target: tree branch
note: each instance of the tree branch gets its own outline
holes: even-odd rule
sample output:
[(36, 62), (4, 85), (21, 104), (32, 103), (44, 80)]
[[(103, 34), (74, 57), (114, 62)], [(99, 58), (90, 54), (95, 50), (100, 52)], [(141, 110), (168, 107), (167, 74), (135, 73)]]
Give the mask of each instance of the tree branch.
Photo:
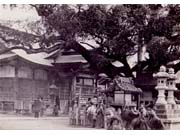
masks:
[(50, 53), (59, 49), (60, 49), (60, 45), (55, 45), (55, 46), (48, 48), (44, 48), (30, 49), (23, 46), (15, 46), (1, 50), (0, 51), (0, 55), (8, 52), (13, 50), (18, 49), (24, 50), (27, 54), (40, 53), (41, 52)]
[(81, 44), (85, 44), (94, 49), (97, 48), (92, 45), (88, 43), (84, 42), (80, 42)]

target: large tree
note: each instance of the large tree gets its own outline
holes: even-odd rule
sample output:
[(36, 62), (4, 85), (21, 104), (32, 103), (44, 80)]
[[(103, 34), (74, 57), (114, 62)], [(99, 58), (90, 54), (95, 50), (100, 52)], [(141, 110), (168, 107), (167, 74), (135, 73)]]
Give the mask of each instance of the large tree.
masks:
[[(170, 61), (178, 59), (180, 54), (179, 47), (179, 40), (180, 6), (178, 5), (30, 5), (37, 10), (38, 15), (41, 16), (46, 30), (44, 34), (36, 37), (39, 47), (35, 49), (31, 44), (25, 43), (22, 44), (17, 42), (18, 48), (22, 48), (29, 53), (48, 52), (48, 53), (58, 49), (73, 49), (84, 57), (90, 65), (91, 69), (99, 73), (105, 73), (111, 78), (120, 73), (124, 73), (124, 76), (133, 77), (133, 71), (128, 62), (128, 57), (138, 53), (140, 58), (141, 51), (144, 46), (146, 47), (149, 54), (149, 59), (145, 60), (149, 66), (149, 70), (152, 72), (156, 71), (160, 65), (165, 65)], [(118, 61), (122, 63), (124, 67), (117, 67), (112, 64), (113, 61)], [(1, 35), (1, 38), (6, 42), (15, 42), (7, 39)], [(95, 42), (96, 46), (87, 42), (87, 38)], [(90, 47), (90, 50), (83, 46), (82, 43)], [(141, 71), (141, 61), (137, 69)]]

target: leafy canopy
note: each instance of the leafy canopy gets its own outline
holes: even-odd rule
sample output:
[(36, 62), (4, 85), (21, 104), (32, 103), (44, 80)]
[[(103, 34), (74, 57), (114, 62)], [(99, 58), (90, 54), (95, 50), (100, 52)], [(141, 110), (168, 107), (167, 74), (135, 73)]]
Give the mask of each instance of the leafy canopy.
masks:
[[(100, 73), (102, 72), (107, 74), (111, 78), (120, 73), (124, 73), (124, 75), (133, 77), (133, 71), (128, 60), (129, 56), (132, 56), (137, 53), (141, 54), (143, 47), (146, 47), (147, 52), (149, 53), (149, 57), (146, 61), (146, 65), (149, 65), (148, 71), (153, 72), (157, 70), (160, 65), (165, 65), (169, 62), (180, 58), (179, 46), (180, 10), (180, 5), (30, 5), (37, 10), (38, 15), (41, 16), (46, 30), (39, 40), (40, 46), (39, 52), (45, 50), (44, 48), (67, 49), (72, 48), (83, 56), (89, 63), (92, 69)], [(122, 67), (116, 67), (111, 63), (115, 61), (120, 61), (124, 66)], [(88, 42), (87, 39), (93, 40), (96, 44), (96, 47)], [(86, 44), (93, 49), (89, 50), (80, 44)], [(139, 70), (141, 70), (141, 55), (139, 55)]]

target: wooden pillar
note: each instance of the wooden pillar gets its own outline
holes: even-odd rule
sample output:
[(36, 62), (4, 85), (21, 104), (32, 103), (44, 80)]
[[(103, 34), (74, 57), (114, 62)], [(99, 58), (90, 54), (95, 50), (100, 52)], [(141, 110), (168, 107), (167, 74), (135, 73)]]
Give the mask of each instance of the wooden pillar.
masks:
[(16, 109), (14, 110), (21, 109), (20, 106), (22, 105), (18, 103), (18, 96), (19, 92), (18, 94), (19, 90), (19, 85), (18, 72), (18, 67), (19, 69), (18, 65), (18, 61), (16, 61), (15, 64), (14, 68), (15, 66), (15, 77), (13, 79), (13, 83), (14, 97), (14, 107), (15, 105), (14, 109)]
[[(76, 85), (76, 77), (72, 75), (71, 79), (71, 83), (70, 94), (70, 103), (73, 101), (71, 100), (75, 97), (73, 97), (75, 93)], [(71, 106), (72, 106), (72, 105), (71, 104)]]
[(29, 112), (33, 113), (32, 106), (34, 102), (34, 101), (36, 98), (35, 93), (36, 95), (36, 88), (35, 75), (35, 69), (37, 68), (32, 67), (31, 71), (32, 69), (32, 76), (33, 84), (33, 88), (31, 88), (31, 96), (29, 104)]
[(139, 93), (135, 96), (137, 96), (137, 109), (139, 109), (140, 105), (140, 99), (141, 97)]
[(125, 100), (126, 96), (125, 94), (126, 94), (124, 90), (124, 106), (126, 106), (126, 98)]
[(93, 83), (95, 80), (95, 87), (94, 85), (95, 89), (95, 94), (97, 94), (97, 90), (98, 86), (97, 77), (93, 78)]

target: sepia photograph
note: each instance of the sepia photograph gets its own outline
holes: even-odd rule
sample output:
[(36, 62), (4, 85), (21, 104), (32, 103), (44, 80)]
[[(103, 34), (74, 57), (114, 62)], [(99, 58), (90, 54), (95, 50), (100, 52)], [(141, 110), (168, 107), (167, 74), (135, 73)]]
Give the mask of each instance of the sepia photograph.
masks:
[(180, 4), (0, 4), (0, 130), (180, 130)]

